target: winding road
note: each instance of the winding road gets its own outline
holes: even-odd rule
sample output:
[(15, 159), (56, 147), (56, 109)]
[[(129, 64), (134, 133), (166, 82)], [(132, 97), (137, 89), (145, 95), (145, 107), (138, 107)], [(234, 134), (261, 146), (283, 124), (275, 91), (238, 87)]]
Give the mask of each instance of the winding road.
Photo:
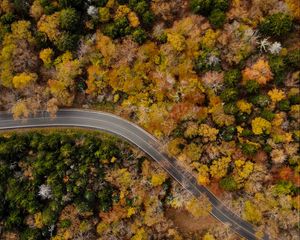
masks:
[[(162, 146), (157, 139), (143, 129), (131, 122), (109, 113), (77, 109), (62, 109), (58, 111), (56, 118), (51, 118), (48, 113), (42, 112), (25, 120), (13, 120), (12, 114), (5, 112), (0, 112), (0, 130), (4, 130), (24, 128), (59, 127), (77, 127), (101, 130), (120, 136), (138, 147), (162, 166), (176, 181), (197, 198), (202, 194), (205, 194), (208, 198), (212, 205), (212, 210), (210, 214), (217, 219), (225, 224), (229, 225), (231, 229), (244, 238), (250, 240), (258, 239), (255, 235), (255, 228), (249, 223), (239, 217), (232, 212), (205, 187), (198, 184), (196, 178), (179, 166), (178, 162), (175, 158), (171, 157), (162, 150)], [(266, 235), (262, 239), (267, 240), (270, 238)]]

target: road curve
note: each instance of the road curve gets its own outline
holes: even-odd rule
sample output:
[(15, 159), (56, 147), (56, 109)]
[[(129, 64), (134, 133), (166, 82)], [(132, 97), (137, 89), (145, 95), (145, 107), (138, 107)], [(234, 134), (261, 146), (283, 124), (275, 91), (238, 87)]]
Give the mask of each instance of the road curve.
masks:
[[(130, 122), (115, 115), (108, 113), (77, 109), (62, 109), (58, 111), (56, 118), (52, 119), (47, 113), (41, 112), (34, 116), (30, 117), (26, 120), (13, 120), (12, 114), (5, 112), (0, 112), (0, 130), (16, 129), (20, 128), (53, 127), (78, 127), (101, 130), (120, 136), (138, 147), (162, 166), (175, 180), (196, 197), (198, 197), (202, 194), (205, 194), (208, 198), (212, 205), (211, 215), (225, 224), (229, 225), (231, 229), (246, 239), (251, 240), (258, 239), (255, 235), (255, 228), (249, 223), (245, 221), (233, 213), (216, 198), (214, 194), (205, 187), (198, 184), (196, 178), (194, 177), (179, 166), (176, 159), (163, 152), (161, 145), (157, 139), (147, 132), (135, 124)], [(266, 234), (262, 239), (267, 240), (269, 239)]]

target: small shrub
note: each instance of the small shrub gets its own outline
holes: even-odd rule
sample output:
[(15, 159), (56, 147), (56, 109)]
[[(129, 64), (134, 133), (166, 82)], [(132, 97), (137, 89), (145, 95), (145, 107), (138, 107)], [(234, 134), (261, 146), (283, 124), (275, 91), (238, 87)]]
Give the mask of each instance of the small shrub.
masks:
[(286, 195), (290, 194), (293, 190), (294, 186), (293, 186), (292, 182), (284, 180), (279, 181), (276, 185), (275, 184), (274, 190), (273, 190), (275, 194), (282, 195)]
[(219, 9), (223, 11), (227, 11), (229, 7), (229, 0), (214, 0), (213, 3), (213, 8), (215, 9)]
[(117, 0), (117, 2), (121, 5), (123, 5), (128, 4), (128, 0)]
[(105, 25), (105, 27), (103, 29), (103, 33), (108, 36), (112, 38), (113, 39), (115, 39), (119, 37), (119, 32), (114, 23), (112, 23)]
[(266, 144), (263, 149), (263, 151), (265, 151), (267, 153), (271, 153), (271, 152), (273, 148), (268, 144)]
[(165, 32), (156, 37), (157, 41), (162, 44), (166, 43), (168, 39), (167, 35)]
[(49, 1), (47, 0), (41, 0), (39, 1), (42, 7), (47, 7), (45, 6), (49, 5)]
[(15, 15), (11, 13), (7, 13), (3, 15), (2, 15), (0, 19), (0, 22), (4, 24), (10, 24), (14, 22), (15, 20)]
[(4, 25), (0, 23), (0, 45), (3, 40), (6, 34), (9, 33), (10, 29), (10, 26), (8, 25)]
[(52, 5), (49, 5), (44, 7), (44, 12), (46, 15), (50, 15), (54, 13), (56, 10), (57, 12), (57, 8), (56, 7)]
[(99, 21), (103, 23), (106, 22), (108, 22), (110, 19), (110, 13), (109, 8), (104, 7), (100, 7), (98, 12), (99, 14)]
[(27, 228), (22, 232), (21, 232), (20, 236), (20, 240), (32, 240), (41, 239), (42, 237), (42, 236), (39, 230), (37, 229)]
[(251, 94), (256, 93), (258, 92), (260, 87), (258, 82), (254, 80), (251, 80), (247, 81), (245, 85), (245, 90), (246, 88), (247, 93)]
[(260, 107), (265, 107), (270, 103), (270, 99), (268, 95), (261, 95), (263, 94), (255, 96), (254, 97), (250, 99), (251, 103), (252, 103), (257, 106)]
[(277, 108), (281, 111), (289, 111), (290, 109), (290, 101), (286, 99), (287, 100), (282, 100), (277, 103)]
[(129, 25), (129, 23), (126, 17), (116, 19), (114, 23), (110, 23), (105, 26), (103, 30), (103, 33), (108, 36), (114, 39), (121, 37), (122, 37), (131, 33), (131, 29)]
[(281, 37), (285, 36), (287, 34), (291, 31), (293, 26), (292, 17), (286, 14), (280, 13), (276, 13), (274, 14), (269, 16), (265, 18), (261, 24), (260, 23), (259, 29), (261, 33), (268, 36)]
[(62, 228), (67, 228), (71, 226), (72, 222), (68, 219), (63, 219), (62, 221), (61, 219), (60, 226)]
[(235, 117), (238, 124), (241, 124), (247, 122), (247, 121), (249, 117), (249, 115), (245, 113), (240, 112), (239, 111)]
[(126, 35), (130, 34), (130, 29), (131, 31), (129, 24), (129, 23), (126, 17), (125, 17), (115, 20), (114, 24), (115, 26), (118, 30), (119, 36), (122, 37)]
[(228, 103), (224, 105), (224, 111), (226, 114), (230, 114), (233, 115), (237, 114), (239, 110), (236, 104), (234, 103)]
[(232, 125), (233, 126), (228, 126), (226, 129), (227, 132), (233, 134), (236, 132), (236, 127)]
[(300, 104), (300, 95), (298, 94), (296, 95), (294, 95), (289, 98), (289, 100), (291, 104), (291, 105)]
[(247, 143), (243, 143), (241, 147), (242, 151), (245, 155), (252, 156), (258, 151), (258, 149), (256, 145)]
[(300, 67), (300, 48), (289, 52), (285, 59), (286, 64), (290, 67), (297, 69), (299, 69)]
[(232, 141), (234, 139), (234, 135), (236, 131), (236, 128), (233, 126), (229, 126), (227, 127), (222, 131), (221, 136), (224, 141)]
[(224, 80), (224, 84), (229, 87), (233, 87), (237, 85), (241, 79), (242, 76), (240, 71), (237, 69), (232, 69), (230, 70), (226, 72), (225, 71)]
[(155, 19), (155, 18), (154, 14), (150, 11), (146, 11), (142, 16), (142, 23), (144, 27), (149, 28), (152, 26)]
[(108, 0), (97, 0), (96, 2), (96, 6), (99, 7), (103, 7), (107, 4)]
[(139, 28), (135, 30), (132, 35), (133, 36), (133, 40), (139, 44), (143, 44), (147, 39), (147, 37), (146, 33), (143, 29)]
[(244, 137), (248, 137), (252, 136), (252, 131), (248, 129), (244, 129), (241, 133), (240, 136)]
[(210, 12), (212, 8), (212, 0), (190, 0), (190, 9), (195, 13), (203, 14), (204, 15), (208, 15)]
[(274, 119), (275, 115), (272, 111), (265, 109), (260, 113), (260, 115), (261, 117), (269, 121), (272, 121)]
[(38, 31), (36, 31), (35, 36), (36, 44), (38, 49), (48, 48), (46, 47), (50, 46), (48, 44), (48, 39), (46, 34), (42, 32)]
[(66, 8), (68, 9), (63, 9), (60, 13), (60, 17), (59, 22), (60, 20), (60, 27), (65, 30), (72, 31), (78, 28), (79, 18), (78, 14), (76, 10), (72, 8)]
[(84, 1), (85, 0), (59, 0), (58, 3), (59, 1), (59, 6), (62, 8), (72, 7), (76, 8), (80, 8), (83, 7)]
[(208, 18), (211, 24), (214, 28), (221, 28), (224, 24), (226, 18), (226, 14), (221, 10), (217, 9), (214, 9), (211, 13), (209, 17)]
[(137, 14), (141, 16), (142, 15), (149, 9), (149, 6), (147, 2), (145, 1), (129, 1), (129, 6), (134, 9), (134, 10)]
[(221, 94), (220, 96), (221, 98), (224, 102), (228, 102), (237, 100), (238, 94), (238, 92), (236, 88), (226, 88)]
[(59, 50), (63, 52), (68, 51), (68, 50), (71, 51), (75, 49), (76, 49), (78, 42), (79, 38), (78, 35), (71, 34), (66, 32), (64, 32), (61, 36), (55, 43), (55, 44), (58, 49)]
[(222, 67), (220, 67), (220, 63), (213, 64), (209, 64), (209, 58), (211, 55), (211, 53), (207, 51), (203, 51), (197, 58), (195, 61), (195, 65), (194, 68), (197, 73), (202, 73), (211, 70), (218, 70)]
[(95, 194), (93, 193), (95, 192), (90, 191), (86, 191), (84, 194), (84, 198), (86, 199), (88, 203), (94, 203), (96, 198)]
[(225, 190), (228, 191), (234, 191), (238, 189), (238, 185), (237, 183), (232, 176), (227, 176), (229, 177), (224, 177), (219, 183), (220, 187)]
[(272, 56), (271, 58), (270, 56), (269, 63), (270, 67), (273, 74), (274, 82), (277, 84), (282, 84), (284, 79), (285, 75), (286, 66), (282, 57), (278, 56)]

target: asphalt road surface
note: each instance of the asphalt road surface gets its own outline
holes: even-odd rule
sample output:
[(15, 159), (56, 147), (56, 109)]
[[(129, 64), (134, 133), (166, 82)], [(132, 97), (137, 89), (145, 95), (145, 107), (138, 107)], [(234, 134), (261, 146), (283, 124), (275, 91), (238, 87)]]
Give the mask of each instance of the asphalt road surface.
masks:
[[(25, 120), (13, 120), (11, 113), (0, 112), (0, 130), (27, 128), (56, 127), (77, 127), (101, 130), (120, 136), (129, 142), (135, 145), (161, 165), (176, 181), (197, 198), (202, 194), (205, 194), (208, 198), (212, 205), (211, 215), (220, 221), (230, 226), (230, 228), (242, 237), (249, 240), (258, 239), (255, 235), (255, 229), (251, 224), (237, 216), (232, 212), (205, 187), (198, 184), (196, 178), (179, 166), (178, 161), (174, 158), (169, 156), (162, 148), (162, 144), (150, 134), (135, 124), (112, 114), (103, 112), (98, 112), (86, 110), (74, 109), (62, 109), (58, 111), (56, 118), (53, 119), (49, 117), (48, 113), (42, 112)], [(266, 235), (262, 238), (266, 240), (270, 238)]]

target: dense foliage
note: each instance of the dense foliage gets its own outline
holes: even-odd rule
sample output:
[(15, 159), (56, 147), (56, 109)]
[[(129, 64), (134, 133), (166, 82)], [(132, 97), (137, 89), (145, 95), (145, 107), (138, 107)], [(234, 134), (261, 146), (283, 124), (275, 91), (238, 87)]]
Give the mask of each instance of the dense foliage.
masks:
[(124, 239), (146, 239), (150, 236), (170, 236), (181, 239), (181, 235), (176, 226), (166, 216), (164, 211), (168, 208), (178, 208), (183, 207), (196, 217), (206, 216), (210, 208), (208, 200), (204, 198), (200, 204), (175, 183), (160, 169), (143, 156), (138, 157), (136, 152), (128, 145), (108, 135), (92, 134), (84, 131), (67, 131), (29, 132), (20, 134), (10, 133), (0, 135), (0, 229), (0, 239), (36, 240), (45, 239), (57, 240), (70, 239), (108, 239), (112, 235)]
[[(300, 99), (299, 88), (300, 64), (299, 25), (300, 17), (298, 0), (233, 1), (225, 0), (154, 0), (118, 0), (64, 1), (48, 0), (18, 1), (0, 0), (0, 109), (12, 111), (15, 118), (27, 117), (41, 109), (49, 111), (54, 118), (58, 108), (73, 106), (111, 111), (138, 124), (161, 140), (169, 153), (177, 157), (183, 167), (193, 172), (200, 183), (209, 187), (227, 203), (235, 212), (265, 231), (274, 239), (294, 239), (297, 234), (297, 212), (299, 208), (299, 179)], [(218, 239), (232, 239), (227, 231), (218, 234), (210, 229), (206, 236)]]
[[(77, 209), (83, 212), (108, 211), (111, 209), (113, 196), (119, 193), (114, 191), (114, 187), (104, 179), (105, 173), (105, 166), (102, 162), (114, 158), (118, 158), (118, 163), (121, 163), (120, 150), (112, 140), (102, 140), (89, 135), (54, 133), (47, 135), (33, 132), (21, 135), (12, 135), (8, 137), (1, 136), (0, 144), (1, 174), (1, 204), (0, 208), (1, 216), (0, 220), (5, 230), (19, 229), (21, 239), (40, 239), (42, 235), (46, 238), (49, 237), (49, 227), (58, 221), (59, 215), (63, 208), (69, 204), (75, 204)], [(36, 218), (37, 214), (41, 214), (40, 226), (35, 229), (31, 229), (26, 223), (26, 219), (30, 215)]]

